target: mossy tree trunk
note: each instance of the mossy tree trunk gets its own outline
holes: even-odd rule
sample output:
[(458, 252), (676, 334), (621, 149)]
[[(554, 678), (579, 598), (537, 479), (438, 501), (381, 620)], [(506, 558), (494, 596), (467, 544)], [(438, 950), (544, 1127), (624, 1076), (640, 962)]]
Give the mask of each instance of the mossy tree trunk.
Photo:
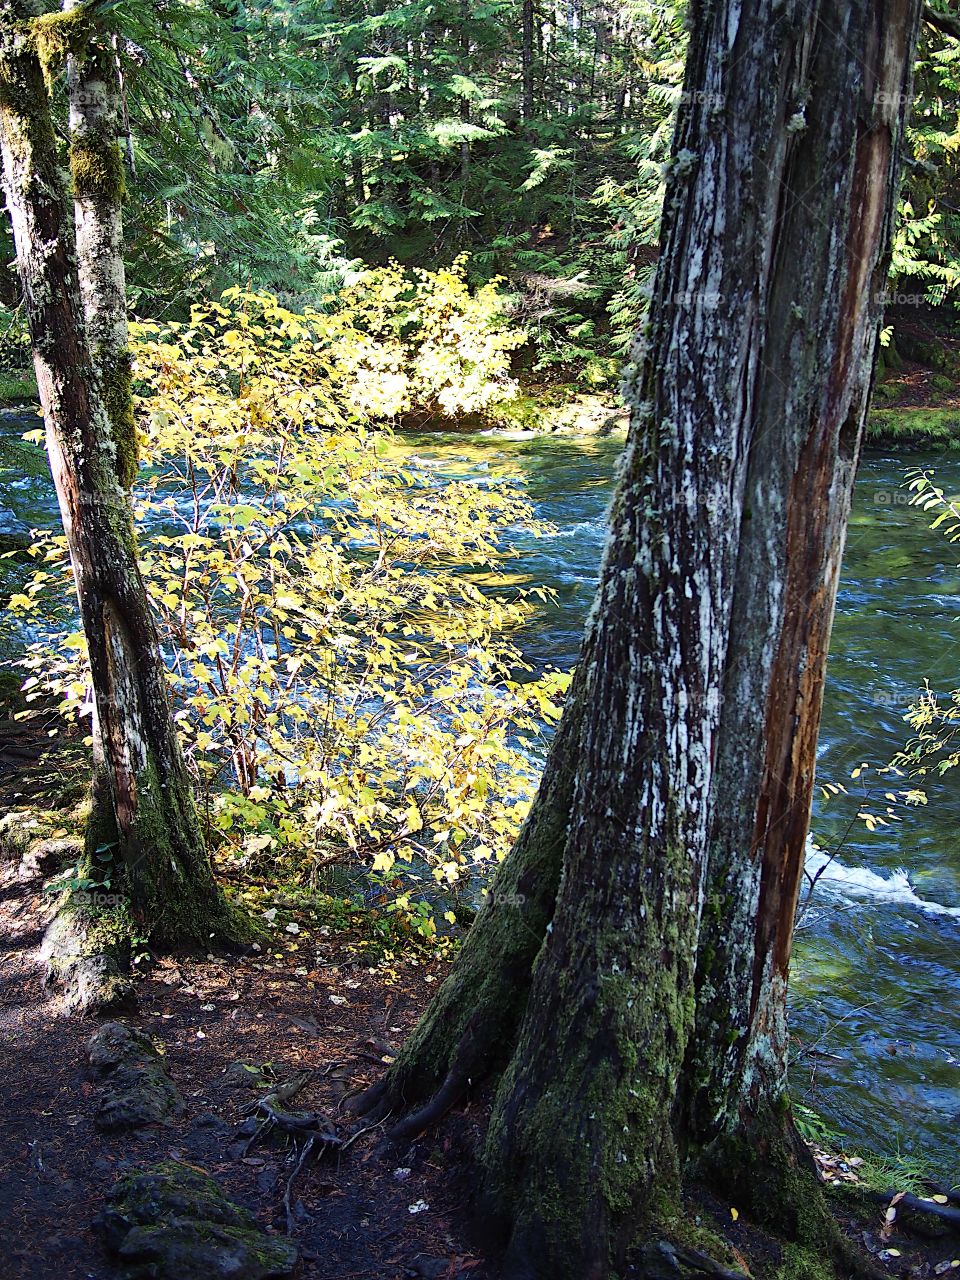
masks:
[[(500, 1077), (482, 1161), (486, 1203), (506, 1242), (506, 1277), (606, 1277), (624, 1254), (658, 1185), (676, 1184), (688, 1157), (722, 1135), (731, 1178), (749, 1177), (758, 1125), (773, 1118), (792, 1172), (800, 1167), (783, 1114), (786, 974), (807, 827), (826, 653), (844, 535), (871, 378), (904, 114), (919, 11), (917, 0), (853, 0), (840, 8), (805, 0), (718, 0), (691, 8), (691, 43), (665, 199), (661, 260), (649, 318), (628, 383), (631, 423), (600, 582), (571, 698), (545, 772), (545, 789), (449, 979), (386, 1078), (367, 1098), (383, 1111), (429, 1101), (393, 1131), (406, 1138), (485, 1073)], [(545, 849), (534, 909), (524, 912), (512, 893)], [(798, 1222), (803, 1177), (778, 1183)]]
[(89, 351), (77, 269), (74, 222), (59, 164), (41, 59), (63, 51), (82, 56), (83, 13), (32, 18), (27, 6), (7, 0), (0, 4), (0, 114), (4, 175), (47, 435), (47, 447), (73, 567), (124, 874), (133, 910), (151, 937), (160, 945), (205, 944), (213, 934), (232, 932), (231, 916), (211, 874), (193, 801), (191, 785), (176, 737), (156, 630), (138, 565), (123, 450), (129, 443), (118, 439), (105, 390)]
[[(69, 103), (70, 167), (74, 204), (77, 266), (88, 348), (101, 386), (115, 444), (118, 477), (124, 489), (131, 489), (136, 476), (138, 456), (132, 394), (122, 215), (125, 176), (119, 143), (121, 120), (120, 85), (115, 51), (108, 34), (86, 16), (81, 0), (66, 0), (63, 12), (79, 22), (80, 46), (66, 58)], [(95, 861), (97, 848), (118, 842), (109, 767), (95, 702), (92, 717), (92, 757), (91, 810), (87, 826), (87, 857)]]

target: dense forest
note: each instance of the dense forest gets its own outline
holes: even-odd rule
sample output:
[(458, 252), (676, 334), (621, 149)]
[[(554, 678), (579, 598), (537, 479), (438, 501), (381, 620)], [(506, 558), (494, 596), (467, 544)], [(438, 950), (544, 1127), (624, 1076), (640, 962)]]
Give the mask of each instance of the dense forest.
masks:
[[(657, 248), (663, 177), (682, 80), (687, 32), (682, 4), (340, 6), (238, 3), (110, 6), (122, 91), (125, 252), (130, 307), (138, 317), (185, 320), (193, 303), (234, 286), (269, 291), (289, 305), (320, 305), (362, 269), (396, 262), (407, 268), (448, 266), (465, 254), (472, 284), (500, 278), (512, 322), (527, 340), (519, 363), (537, 383), (563, 379), (583, 385), (614, 385), (645, 304)], [(928, 9), (920, 40), (890, 283), (891, 295), (948, 303), (960, 277), (957, 171), (958, 108), (956, 18)], [(66, 118), (64, 78), (53, 76), (54, 117)], [(3, 302), (15, 314), (19, 290), (12, 270), (3, 283)], [(4, 323), (7, 344), (24, 341), (24, 326), (11, 314)]]
[(944, 1275), (960, 1268), (957, 797), (954, 544), (960, 537), (960, 20), (947, 1), (368, 0), (0, 0), (0, 137), (6, 205), (0, 285), (0, 874), (3, 1277), (439, 1277), (817, 1280)]

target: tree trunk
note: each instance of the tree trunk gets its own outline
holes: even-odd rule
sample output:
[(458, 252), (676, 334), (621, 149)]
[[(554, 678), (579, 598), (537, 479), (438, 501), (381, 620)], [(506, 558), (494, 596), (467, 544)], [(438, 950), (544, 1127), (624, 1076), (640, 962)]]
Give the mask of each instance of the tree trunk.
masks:
[[(132, 395), (123, 245), (122, 203), (125, 181), (119, 142), (121, 108), (119, 75), (115, 50), (95, 38), (89, 40), (81, 56), (71, 55), (68, 60), (70, 163), (73, 190), (78, 275), (90, 356), (100, 382), (116, 448), (118, 478), (128, 491), (135, 481), (138, 459)], [(95, 701), (92, 716), (93, 773), (86, 845), (87, 858), (94, 860), (98, 848), (119, 842), (109, 767)], [(77, 10), (80, 0), (66, 0), (64, 12)]]
[[(689, 1106), (686, 1137), (692, 1149), (715, 1146), (709, 1157), (730, 1185), (731, 1145), (743, 1151), (743, 1136), (766, 1130), (768, 1141), (756, 1148), (775, 1161), (776, 1118), (785, 1115), (787, 1052), (786, 994), (793, 928), (804, 863), (828, 645), (846, 529), (869, 399), (898, 181), (900, 149), (920, 7), (914, 0), (879, 0), (851, 5), (821, 22), (810, 52), (809, 81), (816, 85), (791, 148), (776, 239), (774, 283), (767, 305), (757, 396), (760, 405), (746, 498), (753, 515), (741, 538), (729, 661), (712, 799), (709, 884), (699, 964), (697, 1030), (688, 1064)], [(778, 1198), (755, 1170), (745, 1169), (737, 1203), (776, 1213)]]
[[(51, 466), (74, 571), (127, 891), (135, 914), (158, 945), (206, 944), (212, 934), (236, 931), (232, 917), (215, 884), (203, 845), (189, 780), (175, 734), (157, 636), (137, 561), (130, 501), (119, 474), (134, 455), (118, 437), (87, 343), (75, 256), (75, 235), (59, 165), (39, 52), (81, 51), (71, 42), (88, 39), (81, 14), (53, 15), (32, 21), (8, 0), (0, 7), (0, 121), (5, 181), (32, 341)], [(112, 163), (88, 145), (81, 148), (79, 200), (97, 202), (114, 181)]]
[[(720, 0), (693, 6), (691, 43), (665, 202), (661, 262), (649, 319), (628, 384), (631, 425), (598, 592), (568, 709), (546, 767), (545, 789), (453, 973), (376, 1094), (383, 1108), (439, 1093), (399, 1134), (406, 1138), (484, 1072), (502, 1072), (483, 1156), (486, 1199), (507, 1243), (506, 1277), (605, 1277), (634, 1237), (655, 1183), (674, 1181), (685, 1155), (723, 1131), (730, 1180), (748, 1179), (758, 1125), (783, 1102), (784, 991), (809, 807), (825, 658), (850, 494), (868, 395), (918, 0), (852, 0), (841, 15), (813, 0), (771, 5)], [(552, 914), (553, 874), (527, 921), (540, 938), (497, 948), (519, 925), (501, 888), (517, 884), (541, 836), (563, 866)], [(498, 1038), (468, 1056), (472, 1013)], [(816, 1187), (784, 1178), (778, 1190), (798, 1202)], [(726, 1007), (735, 1010), (736, 1044), (728, 1046)]]
[(534, 71), (534, 23), (535, 19), (534, 0), (522, 0), (522, 118), (528, 129), (534, 118), (535, 110)]

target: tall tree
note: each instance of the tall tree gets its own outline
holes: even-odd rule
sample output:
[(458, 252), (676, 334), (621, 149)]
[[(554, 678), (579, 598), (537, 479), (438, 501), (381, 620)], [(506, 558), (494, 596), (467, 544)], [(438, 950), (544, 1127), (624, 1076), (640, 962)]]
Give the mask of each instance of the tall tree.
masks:
[[(158, 944), (205, 944), (212, 934), (233, 932), (236, 926), (213, 878), (195, 811), (190, 780), (176, 738), (154, 622), (138, 566), (128, 489), (136, 459), (126, 357), (121, 273), (117, 269), (121, 168), (112, 91), (104, 77), (111, 52), (84, 9), (34, 18), (28, 4), (6, 0), (0, 6), (0, 134), (7, 197), (30, 328), (50, 462), (71, 557), (90, 664), (105, 771), (109, 777), (113, 821), (127, 889), (135, 913)], [(45, 79), (69, 53), (75, 60), (73, 180), (83, 234), (84, 288), (100, 365), (91, 355), (77, 266), (73, 209), (65, 193)], [(85, 75), (92, 102), (81, 103), (79, 87)]]
[[(125, 489), (131, 489), (137, 470), (137, 449), (131, 385), (122, 212), (125, 177), (118, 139), (120, 132), (120, 82), (116, 53), (104, 32), (87, 41), (81, 56), (72, 53), (67, 60), (69, 107), (70, 163), (74, 203), (77, 265), (87, 341), (102, 391), (116, 449), (118, 479)], [(95, 700), (92, 716), (93, 769), (90, 818), (87, 825), (87, 857), (94, 857), (99, 846), (116, 843), (117, 835), (111, 775)], [(75, 12), (82, 7), (77, 0), (68, 0), (63, 11)]]
[(725, 1176), (747, 1187), (760, 1162), (780, 1170), (781, 1226), (802, 1237), (801, 1201), (813, 1196), (787, 1122), (779, 1119), (767, 1144), (755, 1140), (772, 1116), (783, 1116), (787, 966), (807, 826), (825, 658), (850, 495), (867, 406), (919, 5), (917, 0), (854, 0), (841, 7), (803, 0), (777, 5), (722, 1), (692, 5), (690, 50), (665, 200), (661, 259), (649, 318), (627, 386), (633, 414), (600, 582), (571, 695), (531, 816), (449, 978), (388, 1074), (360, 1103), (366, 1109), (407, 1111), (393, 1135), (410, 1138), (479, 1079), (499, 1078), (482, 1161), (486, 1196), (507, 1246), (507, 1277), (604, 1277), (631, 1241), (656, 1179), (670, 1186), (690, 1158), (722, 1149)]

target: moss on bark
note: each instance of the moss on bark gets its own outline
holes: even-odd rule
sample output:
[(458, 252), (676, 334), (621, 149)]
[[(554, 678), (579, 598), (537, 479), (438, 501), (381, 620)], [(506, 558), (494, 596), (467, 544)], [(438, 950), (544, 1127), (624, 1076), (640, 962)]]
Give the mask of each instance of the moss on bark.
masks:
[(73, 9), (43, 14), (29, 20), (27, 26), (30, 42), (39, 60), (47, 87), (51, 87), (56, 77), (70, 56), (83, 57), (93, 33), (93, 27), (86, 6), (79, 5)]
[(98, 136), (94, 133), (89, 133), (73, 139), (70, 150), (70, 169), (74, 193), (80, 198), (105, 199), (119, 202), (124, 198), (126, 188), (124, 165), (121, 150), (116, 137)]
[(139, 468), (139, 446), (137, 435), (132, 392), (132, 358), (129, 352), (124, 352), (115, 358), (103, 357), (97, 360), (106, 410), (109, 418), (116, 451), (116, 465), (119, 480), (124, 489), (129, 490), (134, 484)]

